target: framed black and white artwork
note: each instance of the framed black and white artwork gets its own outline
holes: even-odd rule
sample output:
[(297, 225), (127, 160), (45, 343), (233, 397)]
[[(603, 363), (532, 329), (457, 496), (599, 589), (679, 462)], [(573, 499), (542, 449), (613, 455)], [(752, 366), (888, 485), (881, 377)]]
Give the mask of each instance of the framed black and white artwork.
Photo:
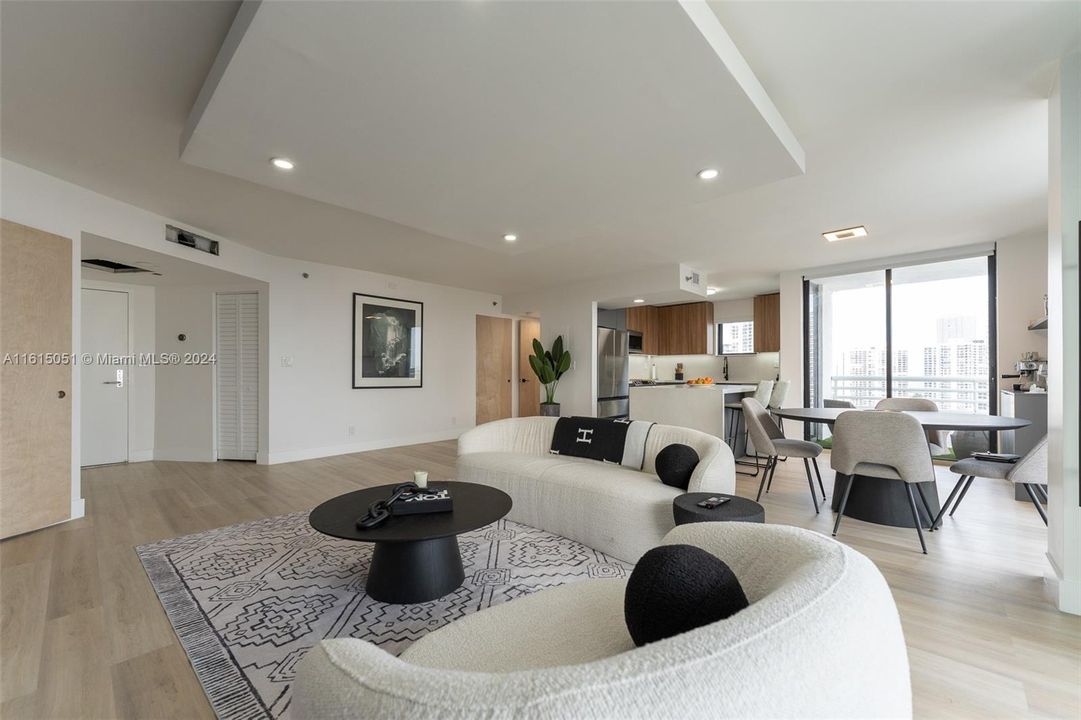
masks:
[(423, 387), (423, 303), (393, 298), (353, 293), (353, 388), (406, 388)]

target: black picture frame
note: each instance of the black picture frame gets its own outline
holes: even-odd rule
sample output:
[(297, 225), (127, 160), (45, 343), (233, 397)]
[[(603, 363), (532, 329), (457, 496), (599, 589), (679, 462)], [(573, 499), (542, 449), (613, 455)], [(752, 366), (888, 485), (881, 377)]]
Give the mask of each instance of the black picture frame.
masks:
[(353, 292), (352, 297), (352, 389), (395, 389), (423, 387), (423, 351), (424, 303), (419, 301)]

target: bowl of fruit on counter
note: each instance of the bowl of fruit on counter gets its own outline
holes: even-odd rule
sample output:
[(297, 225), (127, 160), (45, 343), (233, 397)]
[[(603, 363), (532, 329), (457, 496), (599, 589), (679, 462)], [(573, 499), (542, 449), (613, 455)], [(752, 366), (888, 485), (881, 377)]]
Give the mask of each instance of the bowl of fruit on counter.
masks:
[(713, 386), (713, 378), (709, 376), (704, 377), (699, 377), (688, 381), (687, 384), (690, 387), (709, 387)]

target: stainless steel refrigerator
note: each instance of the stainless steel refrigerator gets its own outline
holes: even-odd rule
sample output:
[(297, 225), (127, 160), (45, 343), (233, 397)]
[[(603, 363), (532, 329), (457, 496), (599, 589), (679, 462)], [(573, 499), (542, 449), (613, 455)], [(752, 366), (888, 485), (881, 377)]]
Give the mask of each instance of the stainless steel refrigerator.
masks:
[(629, 355), (628, 332), (604, 327), (598, 327), (597, 347), (598, 353), (597, 372), (598, 376), (597, 415), (603, 418), (629, 418)]

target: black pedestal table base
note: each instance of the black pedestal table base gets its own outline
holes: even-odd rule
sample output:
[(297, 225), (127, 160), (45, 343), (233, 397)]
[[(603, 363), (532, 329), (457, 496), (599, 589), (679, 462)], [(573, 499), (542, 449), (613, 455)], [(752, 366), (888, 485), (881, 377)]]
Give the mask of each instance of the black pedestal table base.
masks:
[[(911, 528), (915, 527), (908, 498), (906, 484), (902, 481), (856, 475), (843, 515), (856, 519), (890, 526)], [(916, 494), (917, 508), (925, 528), (929, 528), (933, 517), (938, 514), (940, 507), (936, 483), (919, 483), (933, 515), (928, 516), (920, 496)], [(838, 511), (846, 488), (852, 480), (849, 476), (837, 472), (832, 497), (832, 510)]]
[(398, 604), (427, 602), (448, 594), (459, 587), (464, 581), (464, 570), (456, 536), (440, 538), (410, 542), (378, 542), (374, 544), (372, 560), (366, 584), (366, 592), (373, 598), (382, 602)]

